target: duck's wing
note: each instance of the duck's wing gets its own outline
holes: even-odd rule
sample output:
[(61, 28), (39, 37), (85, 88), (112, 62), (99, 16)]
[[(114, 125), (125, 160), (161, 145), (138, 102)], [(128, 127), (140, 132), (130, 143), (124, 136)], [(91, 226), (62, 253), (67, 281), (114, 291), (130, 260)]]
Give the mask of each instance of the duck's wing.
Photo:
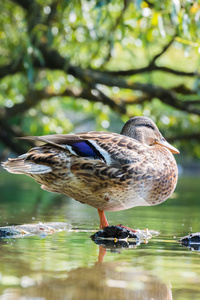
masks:
[(114, 133), (100, 132), (87, 132), (89, 133), (73, 134), (49, 135), (43, 136), (23, 137), (19, 139), (26, 139), (38, 141), (70, 151), (74, 155), (82, 157), (88, 157), (100, 160), (110, 166), (114, 166), (133, 163), (141, 161), (141, 157), (140, 153), (144, 147), (141, 143), (129, 137)]
[(35, 137), (24, 137), (21, 139), (26, 139), (43, 142), (45, 145), (33, 148), (26, 153), (15, 159), (11, 159), (4, 163), (4, 168), (13, 173), (38, 174), (42, 174), (50, 172), (54, 172), (60, 176), (60, 170), (65, 169), (69, 167), (71, 172), (78, 178), (85, 181), (93, 186), (98, 187), (105, 183), (109, 185), (115, 184), (122, 184), (132, 179), (134, 174), (142, 176), (148, 173), (144, 165), (148, 150), (146, 147), (148, 147), (133, 139), (119, 134), (102, 132), (89, 132), (80, 134), (68, 135), (51, 135)]

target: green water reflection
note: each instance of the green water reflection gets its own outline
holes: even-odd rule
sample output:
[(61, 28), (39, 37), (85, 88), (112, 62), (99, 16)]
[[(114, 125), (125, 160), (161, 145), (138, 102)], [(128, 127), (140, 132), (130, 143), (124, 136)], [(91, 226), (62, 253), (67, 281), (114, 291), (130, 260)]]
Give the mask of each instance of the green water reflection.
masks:
[[(160, 235), (152, 239), (147, 243), (129, 249), (107, 250), (100, 248), (90, 239), (91, 232), (85, 232), (80, 230), (98, 229), (98, 217), (95, 209), (78, 203), (64, 196), (49, 193), (41, 190), (39, 186), (30, 179), (23, 176), (15, 176), (2, 171), (0, 175), (0, 226), (29, 223), (48, 222), (66, 222), (72, 224), (73, 228), (81, 229), (76, 232), (60, 232), (44, 237), (36, 236), (13, 239), (0, 239), (0, 299), (6, 300), (53, 299), (159, 299), (200, 299), (200, 252), (191, 251), (179, 245), (178, 240), (181, 236), (194, 232), (200, 231), (199, 224), (199, 197), (200, 189), (198, 177), (180, 178), (176, 191), (170, 199), (161, 205), (152, 207), (141, 207), (119, 212), (111, 212), (106, 214), (110, 224), (122, 223), (131, 227), (142, 229), (146, 228), (159, 231)], [(103, 263), (97, 263), (99, 252)]]

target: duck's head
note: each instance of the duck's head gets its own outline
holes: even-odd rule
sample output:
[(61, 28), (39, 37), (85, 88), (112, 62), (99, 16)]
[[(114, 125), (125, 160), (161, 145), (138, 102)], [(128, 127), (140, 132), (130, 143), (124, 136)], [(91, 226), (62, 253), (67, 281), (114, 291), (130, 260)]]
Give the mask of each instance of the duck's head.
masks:
[(151, 146), (158, 144), (161, 146), (168, 148), (171, 152), (175, 154), (179, 154), (179, 152), (177, 149), (167, 142), (158, 129), (156, 125), (150, 118), (141, 116), (143, 117), (134, 117), (128, 120), (122, 129), (121, 134), (135, 139), (139, 141), (144, 144)]

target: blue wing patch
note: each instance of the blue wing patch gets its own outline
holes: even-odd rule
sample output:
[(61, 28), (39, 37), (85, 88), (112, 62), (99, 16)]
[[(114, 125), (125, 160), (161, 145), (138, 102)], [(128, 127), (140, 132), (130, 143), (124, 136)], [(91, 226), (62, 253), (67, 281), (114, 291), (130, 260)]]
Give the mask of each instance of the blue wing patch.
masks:
[(78, 155), (84, 157), (91, 157), (95, 159), (99, 159), (104, 161), (105, 162), (106, 162), (105, 159), (101, 153), (88, 141), (80, 141), (82, 142), (77, 142), (72, 144), (71, 142), (70, 145), (71, 146), (73, 151)]

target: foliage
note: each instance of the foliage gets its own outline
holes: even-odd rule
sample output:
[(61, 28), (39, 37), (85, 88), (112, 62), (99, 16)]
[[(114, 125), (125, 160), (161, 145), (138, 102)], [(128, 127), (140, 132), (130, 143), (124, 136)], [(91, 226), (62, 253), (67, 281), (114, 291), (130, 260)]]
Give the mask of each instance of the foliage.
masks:
[(1, 6), (0, 25), (1, 48), (0, 53), (0, 133), (2, 147), (7, 146), (15, 152), (21, 153), (24, 149), (22, 145), (12, 137), (25, 134), (32, 135), (52, 133), (67, 133), (71, 131), (97, 130), (115, 130), (119, 131), (123, 121), (134, 115), (145, 115), (154, 119), (166, 138), (176, 143), (183, 151), (187, 155), (192, 153), (194, 157), (200, 157), (200, 148), (198, 144), (200, 137), (200, 102), (199, 59), (200, 45), (199, 41), (200, 7), (198, 1), (182, 1), (176, 0), (154, 1), (84, 0), (80, 1), (58, 0), (37, 1), (33, 0), (3, 1)]

